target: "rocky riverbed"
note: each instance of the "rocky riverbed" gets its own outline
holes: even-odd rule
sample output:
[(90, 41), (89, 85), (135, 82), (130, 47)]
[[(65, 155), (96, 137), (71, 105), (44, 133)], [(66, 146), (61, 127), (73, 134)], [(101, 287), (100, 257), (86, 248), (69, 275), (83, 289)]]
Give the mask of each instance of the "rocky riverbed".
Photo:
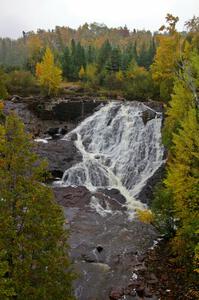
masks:
[[(160, 299), (160, 293), (154, 287), (158, 281), (154, 273), (150, 271), (146, 268), (145, 261), (150, 248), (156, 244), (159, 237), (158, 233), (152, 225), (142, 223), (136, 218), (130, 218), (126, 208), (124, 196), (116, 189), (102, 189), (92, 192), (85, 187), (60, 186), (55, 183), (53, 187), (56, 200), (63, 208), (64, 213), (66, 217), (66, 222), (65, 226), (70, 229), (70, 237), (69, 241), (71, 249), (70, 254), (76, 270), (79, 276), (75, 283), (75, 292), (77, 299), (81, 300), (132, 299), (142, 299), (145, 297), (149, 299)], [(75, 135), (69, 140), (63, 140), (59, 138), (63, 136), (59, 130), (54, 134), (50, 134), (49, 128), (67, 128), (68, 132), (76, 126), (76, 121), (70, 122), (57, 119), (53, 120), (43, 120), (31, 112), (26, 103), (10, 102), (10, 101), (5, 104), (5, 111), (15, 110), (23, 120), (28, 131), (32, 133), (38, 140), (36, 148), (38, 153), (42, 158), (46, 158), (49, 163), (49, 169), (55, 178), (60, 179), (65, 171), (83, 160), (82, 155), (75, 145), (76, 136)], [(148, 202), (151, 194), (151, 190), (156, 179), (162, 175), (156, 171), (155, 177), (148, 182), (142, 195), (144, 202)], [(143, 114), (143, 121), (147, 123), (154, 116), (150, 109)]]

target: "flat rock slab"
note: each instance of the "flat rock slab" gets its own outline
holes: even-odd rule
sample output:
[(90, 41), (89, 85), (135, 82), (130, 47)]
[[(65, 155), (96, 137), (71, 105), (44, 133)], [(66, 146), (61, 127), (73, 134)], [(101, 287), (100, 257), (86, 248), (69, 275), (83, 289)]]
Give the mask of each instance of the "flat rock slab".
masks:
[(129, 286), (129, 281), (137, 269), (144, 270), (145, 268), (142, 261), (142, 255), (153, 245), (153, 241), (157, 238), (157, 233), (152, 225), (142, 223), (135, 219), (130, 221), (122, 203), (115, 201), (114, 196), (119, 194), (115, 191), (110, 192), (113, 198), (104, 194), (100, 191), (92, 194), (84, 187), (54, 187), (54, 192), (58, 203), (62, 205), (65, 216), (68, 221), (67, 225), (70, 229), (70, 255), (74, 263), (75, 268), (79, 276), (75, 283), (75, 293), (78, 300), (87, 300), (91, 299), (102, 300), (110, 299), (111, 291), (113, 291), (111, 296), (116, 295), (114, 289), (118, 287), (123, 288)]

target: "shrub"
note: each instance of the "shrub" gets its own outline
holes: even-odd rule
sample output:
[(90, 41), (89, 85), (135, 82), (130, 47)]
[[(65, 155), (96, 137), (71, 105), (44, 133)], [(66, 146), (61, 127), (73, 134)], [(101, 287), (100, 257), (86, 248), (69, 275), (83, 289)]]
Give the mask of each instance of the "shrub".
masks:
[(28, 71), (19, 70), (15, 70), (15, 71), (10, 72), (8, 76), (7, 86), (10, 93), (16, 93), (16, 92), (24, 94), (31, 92), (36, 90), (36, 80), (34, 76)]
[(154, 219), (154, 216), (151, 210), (145, 209), (146, 210), (137, 209), (137, 212), (136, 210), (138, 217), (138, 218), (141, 222), (149, 224), (153, 223)]

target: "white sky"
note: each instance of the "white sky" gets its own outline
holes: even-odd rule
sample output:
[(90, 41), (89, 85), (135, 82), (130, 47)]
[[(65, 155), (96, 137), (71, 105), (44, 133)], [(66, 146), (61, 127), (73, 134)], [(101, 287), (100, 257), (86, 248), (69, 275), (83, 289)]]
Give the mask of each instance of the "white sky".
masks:
[(67, 26), (76, 28), (86, 22), (89, 23), (95, 22), (104, 23), (110, 27), (117, 27), (126, 25), (130, 29), (148, 29), (152, 31), (158, 30), (161, 25), (165, 23), (165, 17), (168, 12), (180, 18), (178, 29), (183, 30), (184, 22), (193, 17), (193, 15), (199, 16), (199, 0), (0, 0), (0, 37), (9, 37), (16, 38), (22, 35), (22, 30), (26, 31), (35, 30), (39, 28), (46, 29), (53, 29), (56, 25), (61, 26)]

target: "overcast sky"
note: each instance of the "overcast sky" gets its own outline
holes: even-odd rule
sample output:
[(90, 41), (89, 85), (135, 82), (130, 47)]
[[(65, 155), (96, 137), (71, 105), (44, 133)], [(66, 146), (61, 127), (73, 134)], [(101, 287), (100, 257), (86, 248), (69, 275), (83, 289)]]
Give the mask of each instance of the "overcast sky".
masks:
[(36, 31), (38, 28), (45, 29), (53, 29), (56, 25), (61, 26), (69, 26), (73, 28), (76, 28), (86, 22), (90, 23), (94, 22), (105, 23), (107, 26), (114, 27), (124, 26), (126, 24), (129, 29), (148, 29), (155, 31), (164, 23), (166, 14), (171, 13), (176, 16), (179, 16), (180, 20), (178, 27), (179, 30), (183, 30), (184, 22), (189, 19), (194, 15), (199, 16), (199, 0), (0, 0), (0, 36), (16, 38), (22, 35), (22, 31), (28, 31), (32, 30)]

